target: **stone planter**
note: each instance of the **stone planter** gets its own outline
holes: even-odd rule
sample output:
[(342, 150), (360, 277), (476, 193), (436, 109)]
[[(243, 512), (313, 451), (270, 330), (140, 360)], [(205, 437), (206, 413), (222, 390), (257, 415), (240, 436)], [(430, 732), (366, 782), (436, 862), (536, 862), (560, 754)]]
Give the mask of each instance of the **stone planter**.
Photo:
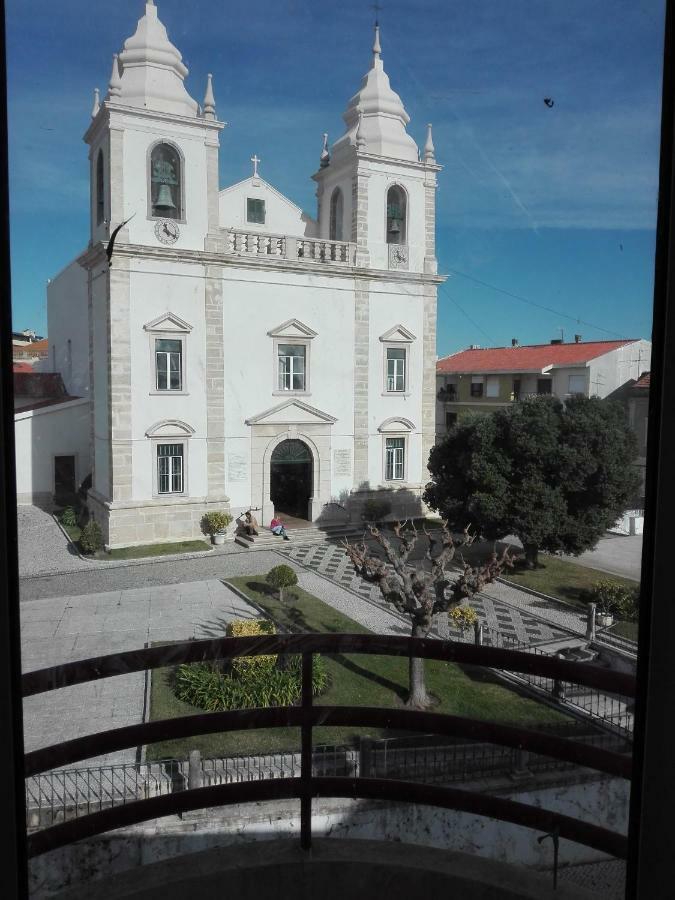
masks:
[(226, 532), (224, 529), (223, 531), (217, 532), (212, 535), (213, 544), (218, 545), (224, 545), (226, 537)]
[(614, 618), (613, 614), (605, 613), (597, 613), (596, 619), (598, 626), (602, 628), (607, 628), (613, 626)]

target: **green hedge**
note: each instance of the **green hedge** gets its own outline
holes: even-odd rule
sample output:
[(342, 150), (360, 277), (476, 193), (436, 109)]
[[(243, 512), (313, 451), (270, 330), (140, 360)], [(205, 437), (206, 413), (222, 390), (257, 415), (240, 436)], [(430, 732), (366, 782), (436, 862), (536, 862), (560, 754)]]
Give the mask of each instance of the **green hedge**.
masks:
[[(292, 656), (285, 669), (251, 670), (239, 673), (225, 673), (212, 663), (183, 664), (177, 668), (175, 679), (175, 693), (178, 699), (205, 710), (214, 711), (294, 705), (301, 699), (301, 665), (299, 656)], [(320, 656), (314, 655), (312, 694), (317, 695), (324, 691), (328, 684), (328, 675), (323, 661)]]

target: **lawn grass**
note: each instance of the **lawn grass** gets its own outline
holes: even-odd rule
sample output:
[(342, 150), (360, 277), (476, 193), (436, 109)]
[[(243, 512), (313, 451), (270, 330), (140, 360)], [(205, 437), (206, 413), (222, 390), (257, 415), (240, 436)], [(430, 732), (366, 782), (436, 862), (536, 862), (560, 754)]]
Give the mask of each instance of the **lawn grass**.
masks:
[(637, 642), (638, 638), (638, 623), (631, 621), (617, 621), (609, 631), (610, 634), (614, 634), (632, 641)]
[(62, 528), (65, 530), (68, 536), (72, 543), (76, 545), (78, 551), (80, 550), (79, 545), (79, 541), (81, 534), (82, 530), (78, 525), (71, 526), (60, 523)]
[(192, 540), (187, 541), (168, 543), (161, 543), (149, 545), (114, 549), (102, 554), (97, 558), (108, 559), (132, 559), (195, 552), (203, 552), (211, 549), (211, 545), (202, 540)]
[(563, 600), (585, 610), (588, 605), (583, 598), (584, 591), (590, 589), (598, 580), (609, 580), (633, 590), (636, 586), (635, 581), (583, 566), (556, 557), (539, 554), (540, 567), (533, 570), (515, 568), (504, 571), (504, 578), (517, 584)]
[[(434, 661), (426, 661), (427, 689), (438, 701), (433, 711), (535, 728), (543, 724), (559, 725), (571, 721), (567, 716), (507, 688), (488, 670)], [(405, 658), (344, 654), (324, 658), (331, 682), (328, 689), (316, 700), (316, 704), (397, 708), (404, 704), (408, 683), (408, 664)], [(293, 596), (281, 604), (260, 577), (244, 576), (229, 580), (280, 625), (302, 631), (368, 633), (367, 629), (301, 589), (293, 588)], [(186, 758), (191, 749), (199, 749), (204, 757), (270, 753), (299, 749), (299, 729), (282, 729), (262, 729), (168, 741), (148, 746), (147, 759)], [(150, 720), (195, 714), (203, 711), (176, 699), (172, 689), (173, 669), (160, 669), (153, 672), (150, 708)], [(380, 729), (357, 729), (345, 727), (327, 727), (314, 730), (314, 744), (351, 744), (361, 735), (375, 738), (394, 734)]]

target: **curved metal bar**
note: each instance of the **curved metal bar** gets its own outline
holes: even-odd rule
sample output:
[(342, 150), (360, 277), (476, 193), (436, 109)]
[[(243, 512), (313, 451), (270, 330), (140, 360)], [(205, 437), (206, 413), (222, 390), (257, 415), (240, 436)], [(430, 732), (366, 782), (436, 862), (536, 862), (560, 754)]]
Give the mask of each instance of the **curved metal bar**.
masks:
[(292, 634), (229, 638), (185, 642), (178, 644), (135, 650), (77, 661), (28, 673), (22, 677), (23, 696), (27, 696), (93, 680), (159, 667), (211, 659), (231, 659), (241, 655), (251, 656), (278, 653), (292, 654), (311, 653), (354, 653), (425, 658), (531, 674), (572, 682), (628, 697), (635, 697), (635, 678), (627, 674), (607, 671), (589, 665), (526, 652), (444, 641), (433, 638), (416, 638), (362, 634)]
[[(422, 785), (410, 782), (379, 779), (330, 778), (320, 777), (310, 779), (309, 786), (313, 798), (341, 797), (412, 803), (471, 813), (543, 831), (559, 830), (559, 836), (620, 858), (626, 858), (628, 840), (622, 835), (572, 818), (515, 801), (453, 788)], [(241, 803), (301, 798), (306, 787), (298, 779), (281, 779), (267, 781), (205, 787), (130, 803), (53, 826), (28, 837), (28, 855), (33, 857), (92, 836), (152, 819), (203, 808)]]
[(541, 754), (630, 780), (632, 764), (630, 757), (598, 748), (591, 745), (527, 729), (439, 713), (372, 707), (317, 706), (304, 710), (299, 707), (282, 707), (207, 713), (162, 720), (115, 729), (87, 736), (27, 753), (25, 757), (25, 771), (27, 776), (89, 758), (140, 745), (170, 739), (238, 730), (262, 728), (340, 725), (374, 727), (470, 738)]

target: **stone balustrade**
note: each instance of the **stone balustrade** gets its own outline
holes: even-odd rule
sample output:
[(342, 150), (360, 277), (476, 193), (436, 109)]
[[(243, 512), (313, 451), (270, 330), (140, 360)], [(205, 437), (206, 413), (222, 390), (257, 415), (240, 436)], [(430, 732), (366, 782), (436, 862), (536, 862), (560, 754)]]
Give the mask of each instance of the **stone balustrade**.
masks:
[(323, 240), (245, 231), (236, 229), (224, 229), (225, 240), (223, 252), (228, 255), (268, 256), (312, 263), (326, 263), (350, 266), (355, 264), (355, 255), (356, 245), (351, 242)]

